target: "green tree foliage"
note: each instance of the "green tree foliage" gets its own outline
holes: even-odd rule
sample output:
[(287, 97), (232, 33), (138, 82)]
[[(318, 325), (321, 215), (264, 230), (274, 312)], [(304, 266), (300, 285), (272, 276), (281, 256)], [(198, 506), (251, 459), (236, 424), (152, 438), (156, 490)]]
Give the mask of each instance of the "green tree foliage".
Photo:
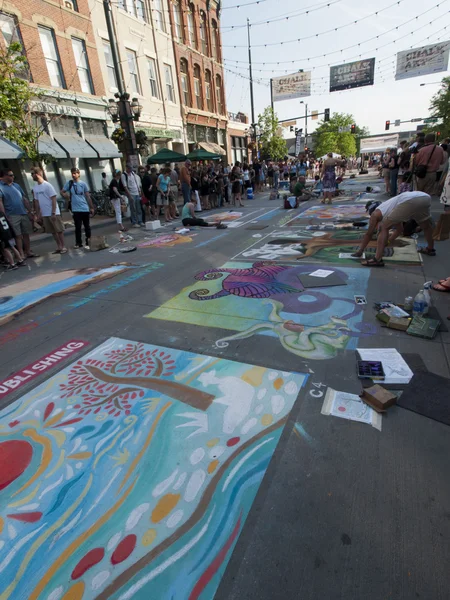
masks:
[(360, 138), (368, 135), (368, 129), (356, 126), (355, 135), (348, 131), (344, 131), (344, 129), (349, 129), (355, 122), (353, 115), (341, 113), (334, 113), (328, 122), (322, 122), (313, 135), (315, 139), (315, 155), (319, 157), (331, 152), (347, 156), (356, 155), (359, 149)]
[(440, 90), (432, 97), (429, 109), (432, 117), (438, 118), (438, 122), (428, 129), (430, 131), (440, 132), (440, 140), (450, 136), (450, 77), (446, 77), (442, 79)]
[(32, 161), (37, 162), (46, 157), (39, 155), (37, 144), (43, 129), (34, 123), (31, 108), (31, 100), (37, 96), (36, 92), (32, 89), (27, 78), (28, 64), (26, 57), (22, 53), (22, 46), (16, 42), (12, 42), (8, 48), (0, 48), (0, 134), (19, 146)]
[(271, 107), (267, 107), (262, 114), (258, 115), (259, 138), (262, 154), (276, 160), (280, 159), (287, 155), (287, 147), (286, 142), (279, 132), (278, 120), (277, 116)]

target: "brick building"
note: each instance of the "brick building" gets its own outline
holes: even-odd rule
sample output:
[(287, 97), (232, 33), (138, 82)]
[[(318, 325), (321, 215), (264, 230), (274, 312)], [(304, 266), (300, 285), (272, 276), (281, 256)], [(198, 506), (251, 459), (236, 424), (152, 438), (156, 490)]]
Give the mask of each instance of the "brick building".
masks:
[(225, 102), (223, 67), (222, 62), (220, 24), (220, 3), (216, 0), (173, 0), (170, 4), (170, 15), (177, 73), (181, 99), (183, 117), (189, 152), (197, 145), (209, 151), (225, 155), (227, 151), (226, 132), (228, 119)]
[[(38, 95), (32, 106), (37, 124), (42, 125), (45, 132), (39, 140), (39, 151), (53, 157), (46, 167), (47, 178), (58, 191), (70, 176), (70, 170), (74, 163), (79, 166), (83, 177), (92, 188), (99, 187), (102, 170), (112, 170), (111, 159), (120, 156), (117, 148), (107, 137), (109, 121), (105, 96), (105, 89), (91, 21), (91, 12), (86, 0), (4, 0), (0, 5), (1, 45), (7, 46), (13, 41), (19, 41), (22, 45), (30, 66), (30, 80)], [(15, 157), (0, 149), (1, 164), (13, 169), (26, 188), (32, 183), (29, 174), (31, 163), (13, 160)]]

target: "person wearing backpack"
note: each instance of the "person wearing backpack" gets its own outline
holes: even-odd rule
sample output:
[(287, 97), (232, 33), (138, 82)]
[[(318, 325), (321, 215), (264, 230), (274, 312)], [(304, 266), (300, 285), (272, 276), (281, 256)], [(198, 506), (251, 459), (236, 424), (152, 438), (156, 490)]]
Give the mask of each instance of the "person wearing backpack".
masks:
[(119, 231), (127, 231), (122, 222), (122, 201), (125, 202), (125, 197), (124, 199), (125, 191), (121, 179), (122, 171), (117, 168), (114, 172), (113, 178), (109, 184), (109, 193), (110, 199), (115, 211), (116, 221), (119, 227)]
[(84, 248), (87, 250), (91, 249), (89, 245), (91, 236), (90, 217), (94, 215), (94, 208), (87, 184), (80, 180), (80, 170), (75, 167), (71, 169), (72, 180), (66, 182), (61, 191), (61, 195), (68, 200), (71, 206), (68, 209), (72, 211), (75, 228), (75, 249), (83, 248), (82, 237), (82, 224), (85, 232), (85, 243)]

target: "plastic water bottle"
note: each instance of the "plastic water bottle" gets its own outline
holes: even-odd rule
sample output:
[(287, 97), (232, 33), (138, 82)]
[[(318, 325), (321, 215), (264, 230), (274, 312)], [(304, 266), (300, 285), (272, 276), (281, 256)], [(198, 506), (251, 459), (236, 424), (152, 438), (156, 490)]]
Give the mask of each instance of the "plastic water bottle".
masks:
[(253, 194), (253, 188), (249, 187), (248, 189), (247, 187), (247, 198), (248, 200), (253, 199), (254, 195)]
[(423, 289), (421, 289), (415, 297), (414, 299), (413, 306), (413, 316), (422, 316), (428, 308), (425, 296)]
[(428, 314), (429, 308), (431, 305), (431, 296), (429, 290), (430, 288), (431, 290), (432, 283), (431, 281), (425, 283), (423, 289), (425, 298), (427, 305), (425, 310), (423, 314), (425, 315)]

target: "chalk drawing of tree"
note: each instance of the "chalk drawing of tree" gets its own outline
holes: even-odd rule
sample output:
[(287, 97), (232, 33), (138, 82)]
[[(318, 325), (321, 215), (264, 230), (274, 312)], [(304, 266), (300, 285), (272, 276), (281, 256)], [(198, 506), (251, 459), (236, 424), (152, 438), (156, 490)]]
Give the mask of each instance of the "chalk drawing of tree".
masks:
[(130, 414), (133, 401), (142, 398), (145, 394), (145, 390), (152, 390), (166, 395), (197, 409), (206, 410), (212, 403), (214, 396), (181, 383), (167, 379), (173, 374), (176, 364), (169, 353), (158, 349), (146, 350), (142, 343), (130, 344), (106, 353), (106, 360), (87, 359), (86, 361), (79, 360), (72, 368), (68, 375), (68, 383), (60, 385), (63, 398), (78, 396), (80, 401), (73, 406), (81, 414), (86, 415), (103, 411), (114, 417), (124, 414)]

